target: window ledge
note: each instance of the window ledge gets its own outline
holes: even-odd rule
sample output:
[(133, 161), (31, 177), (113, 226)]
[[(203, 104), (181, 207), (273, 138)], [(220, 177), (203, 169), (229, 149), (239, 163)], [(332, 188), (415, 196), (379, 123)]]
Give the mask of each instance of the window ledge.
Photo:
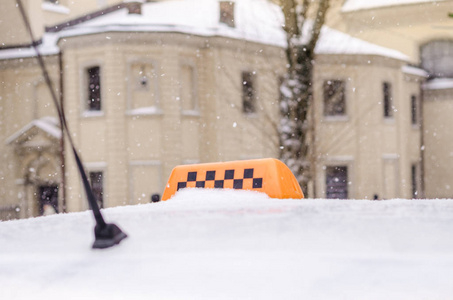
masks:
[(393, 125), (395, 124), (395, 120), (394, 117), (384, 117), (384, 124)]
[(103, 116), (105, 115), (103, 111), (85, 111), (82, 113), (82, 117), (85, 118), (104, 117)]
[(337, 116), (324, 116), (324, 118), (323, 120), (327, 122), (345, 122), (349, 121), (349, 116), (345, 115), (339, 115)]
[(151, 116), (154, 115), (162, 115), (163, 113), (162, 109), (161, 109), (157, 107), (153, 106), (151, 107), (146, 107), (134, 109), (131, 109), (126, 112), (126, 115), (132, 116), (143, 115)]
[(202, 116), (201, 115), (199, 111), (197, 110), (184, 110), (180, 113), (184, 116), (198, 117)]
[(250, 113), (252, 112), (248, 113), (244, 112), (243, 115), (248, 118), (258, 118), (258, 113), (256, 112)]

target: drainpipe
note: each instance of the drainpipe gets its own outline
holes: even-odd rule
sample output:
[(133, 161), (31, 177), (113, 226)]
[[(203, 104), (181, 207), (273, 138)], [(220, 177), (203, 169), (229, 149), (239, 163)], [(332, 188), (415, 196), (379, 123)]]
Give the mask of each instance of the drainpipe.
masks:
[[(61, 171), (61, 184), (60, 184), (62, 199), (62, 212), (65, 213), (67, 212), (66, 195), (66, 182), (65, 177), (66, 179), (65, 166), (65, 144), (64, 125), (61, 118), (60, 119), (61, 136), (60, 141), (60, 155)], [(59, 94), (60, 98), (60, 105), (63, 116), (64, 114), (64, 85), (63, 81), (64, 79), (63, 56), (61, 50), (58, 55), (59, 63), (59, 78), (60, 88), (59, 86), (60, 92)]]

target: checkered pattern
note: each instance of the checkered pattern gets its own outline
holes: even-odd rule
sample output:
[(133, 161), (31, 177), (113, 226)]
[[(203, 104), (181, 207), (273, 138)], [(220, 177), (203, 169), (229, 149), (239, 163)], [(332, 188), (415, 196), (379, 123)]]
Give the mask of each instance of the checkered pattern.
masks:
[(190, 187), (203, 188), (222, 188), (245, 189), (259, 189), (263, 187), (263, 178), (254, 178), (254, 169), (250, 168), (246, 169), (242, 172), (241, 171), (237, 172), (233, 169), (227, 170), (222, 174), (215, 174), (219, 172), (212, 169), (212, 171), (201, 172), (194, 171), (192, 172), (188, 172), (186, 181), (178, 182), (177, 190)]

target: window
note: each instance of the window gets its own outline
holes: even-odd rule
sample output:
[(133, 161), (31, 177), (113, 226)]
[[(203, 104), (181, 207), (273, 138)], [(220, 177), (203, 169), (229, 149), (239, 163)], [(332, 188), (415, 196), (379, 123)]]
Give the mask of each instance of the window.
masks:
[(95, 172), (90, 172), (89, 175), (91, 185), (93, 193), (100, 209), (104, 207), (103, 198), (103, 172), (97, 171)]
[(227, 26), (231, 27), (235, 27), (234, 12), (234, 2), (228, 1), (221, 1), (219, 2), (220, 12), (220, 20), (219, 18), (220, 23), (226, 24)]
[(449, 40), (435, 40), (437, 41), (432, 41), (422, 46), (420, 51), (421, 55), (421, 64), (422, 68), (426, 70), (431, 78), (440, 77), (453, 77), (453, 62), (452, 58), (453, 54), (453, 41)]
[(324, 116), (342, 116), (346, 114), (345, 89), (345, 82), (340, 80), (328, 80), (323, 83), (324, 106)]
[[(134, 112), (150, 112), (149, 108), (156, 107), (158, 106), (158, 78), (154, 64), (150, 62), (139, 62), (130, 64), (129, 87), (129, 98), (128, 109)], [(143, 110), (144, 108), (148, 108), (148, 110)]]
[(348, 199), (348, 170), (347, 166), (327, 166), (326, 169), (326, 199)]
[(414, 95), (412, 95), (411, 98), (411, 124), (413, 125), (417, 125), (419, 121), (418, 118), (419, 114), (418, 110), (418, 106), (417, 97)]
[(181, 105), (182, 111), (193, 111), (197, 110), (196, 88), (195, 81), (195, 68), (190, 64), (183, 64), (181, 65), (180, 91), (180, 95)]
[(412, 191), (412, 198), (416, 199), (417, 197), (418, 199), (418, 179), (417, 164), (413, 164), (411, 167), (411, 173)]
[(89, 67), (86, 71), (88, 88), (87, 99), (87, 104), (86, 109), (90, 111), (101, 111), (101, 93), (100, 70), (99, 66)]
[(254, 86), (255, 84), (255, 74), (252, 72), (243, 72), (242, 75), (243, 94), (242, 95), (243, 108), (243, 112), (248, 114), (257, 112), (256, 111), (256, 91)]
[(383, 85), (383, 95), (384, 113), (384, 117), (387, 118), (393, 118), (393, 101), (391, 88), (391, 84), (387, 82), (384, 82)]

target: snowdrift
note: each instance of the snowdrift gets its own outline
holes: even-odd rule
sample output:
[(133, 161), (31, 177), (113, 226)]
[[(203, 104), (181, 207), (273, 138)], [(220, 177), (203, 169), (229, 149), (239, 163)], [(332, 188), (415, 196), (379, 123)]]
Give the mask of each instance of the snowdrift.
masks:
[(453, 235), (453, 200), (397, 200), (379, 201), (357, 200), (290, 200), (270, 199), (264, 194), (249, 191), (189, 189), (178, 192), (170, 201), (142, 205), (112, 208), (103, 211), (107, 222), (115, 222), (130, 236), (119, 245), (105, 250), (92, 250), (94, 220), (89, 212), (74, 213), (0, 223), (0, 299), (7, 299), (449, 299), (453, 294)]

